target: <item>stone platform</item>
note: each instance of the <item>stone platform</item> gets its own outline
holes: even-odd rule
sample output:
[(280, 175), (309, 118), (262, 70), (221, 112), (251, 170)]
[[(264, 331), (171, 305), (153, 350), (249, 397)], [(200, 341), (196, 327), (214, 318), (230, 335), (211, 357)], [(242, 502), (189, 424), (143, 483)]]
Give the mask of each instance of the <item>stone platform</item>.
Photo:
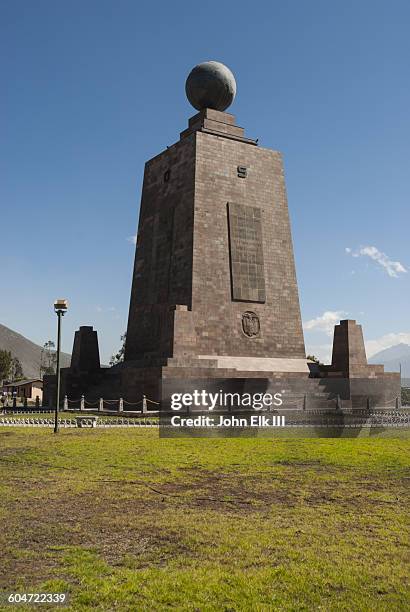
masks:
[[(361, 326), (348, 319), (335, 327), (332, 364), (327, 366), (315, 364), (302, 360), (298, 365), (299, 370), (292, 371), (291, 367), (297, 362), (281, 360), (281, 371), (267, 368), (272, 364), (277, 367), (277, 361), (269, 359), (209, 356), (195, 359), (191, 357), (160, 359), (154, 357), (121, 363), (111, 368), (100, 368), (99, 363), (97, 334), (91, 327), (82, 327), (76, 334), (75, 342), (77, 349), (73, 354), (71, 367), (62, 370), (62, 395), (67, 394), (70, 399), (76, 399), (84, 395), (90, 403), (102, 397), (108, 400), (122, 398), (130, 402), (140, 401), (143, 395), (161, 402), (164, 384), (183, 393), (196, 387), (215, 389), (219, 386), (240, 387), (243, 391), (250, 388), (263, 392), (283, 392), (285, 407), (301, 409), (358, 409), (379, 407), (394, 408), (400, 405), (400, 377), (398, 373), (385, 373), (382, 365), (367, 365)], [(46, 400), (52, 402), (52, 395), (55, 388), (55, 377), (48, 377)], [(89, 356), (94, 355), (94, 364), (83, 358), (82, 345)], [(88, 364), (91, 370), (82, 370), (82, 364)], [(249, 371), (244, 366), (254, 368)]]

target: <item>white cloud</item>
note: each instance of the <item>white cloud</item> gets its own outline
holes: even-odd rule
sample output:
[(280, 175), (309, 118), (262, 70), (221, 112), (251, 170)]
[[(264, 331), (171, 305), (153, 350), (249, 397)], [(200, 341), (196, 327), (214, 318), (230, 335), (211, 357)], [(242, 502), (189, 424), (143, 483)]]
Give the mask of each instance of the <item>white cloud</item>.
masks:
[(126, 238), (127, 241), (135, 245), (136, 245), (137, 241), (137, 234), (130, 236)]
[(400, 332), (398, 333), (392, 333), (386, 334), (377, 339), (365, 342), (367, 356), (370, 357), (382, 350), (386, 349), (401, 343), (408, 344), (410, 345), (410, 332)]
[[(373, 340), (365, 341), (366, 353), (368, 360), (377, 353), (383, 350), (397, 345), (401, 343), (410, 345), (410, 332), (401, 332), (397, 333), (390, 333)], [(315, 355), (321, 362), (326, 364), (331, 362), (332, 344), (312, 344), (306, 341), (306, 354)]]
[(303, 326), (305, 330), (314, 330), (321, 331), (325, 332), (328, 336), (333, 336), (334, 326), (339, 323), (340, 319), (343, 319), (347, 314), (345, 311), (341, 310), (339, 311), (326, 311), (320, 316), (305, 322), (304, 322)]
[(366, 256), (378, 263), (387, 273), (391, 277), (398, 277), (400, 273), (406, 273), (407, 269), (398, 261), (392, 261), (389, 257), (374, 246), (365, 246), (356, 251), (352, 251), (352, 249), (345, 247), (345, 252), (353, 257), (357, 258), (361, 256)]
[(116, 307), (113, 306), (109, 307), (103, 307), (99, 305), (96, 306), (96, 311), (99, 313), (109, 313), (112, 315), (116, 314), (115, 315), (114, 318), (118, 318), (116, 317), (118, 316)]

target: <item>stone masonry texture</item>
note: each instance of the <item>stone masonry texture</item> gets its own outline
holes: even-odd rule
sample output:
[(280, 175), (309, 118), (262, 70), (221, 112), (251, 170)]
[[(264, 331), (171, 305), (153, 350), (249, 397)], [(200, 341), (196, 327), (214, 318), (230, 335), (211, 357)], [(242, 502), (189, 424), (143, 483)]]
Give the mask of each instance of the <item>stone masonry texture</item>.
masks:
[[(190, 121), (190, 128), (182, 133), (180, 141), (147, 163), (145, 169), (126, 345), (125, 360), (205, 355), (304, 358), (305, 354), (282, 160), (280, 153), (255, 146), (254, 142), (244, 138), (242, 129), (235, 126), (231, 115), (210, 110), (199, 114)], [(262, 268), (249, 264), (244, 273), (251, 288), (260, 289), (261, 300), (246, 300), (252, 292), (244, 291), (245, 300), (233, 294), (230, 255), (228, 209), (244, 207), (260, 216), (263, 259)], [(243, 333), (242, 316), (247, 310), (255, 313), (260, 322), (260, 332), (251, 338)], [(246, 178), (238, 177), (238, 166), (246, 167)]]

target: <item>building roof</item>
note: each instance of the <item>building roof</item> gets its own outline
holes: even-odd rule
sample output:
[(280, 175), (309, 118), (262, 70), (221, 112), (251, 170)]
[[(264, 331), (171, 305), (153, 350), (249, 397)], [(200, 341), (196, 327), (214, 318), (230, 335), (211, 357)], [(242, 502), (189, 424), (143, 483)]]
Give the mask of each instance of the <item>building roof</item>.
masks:
[(22, 380), (16, 381), (8, 383), (3, 385), (3, 387), (17, 387), (22, 386), (36, 382), (43, 384), (43, 381), (39, 378), (34, 378), (36, 379)]

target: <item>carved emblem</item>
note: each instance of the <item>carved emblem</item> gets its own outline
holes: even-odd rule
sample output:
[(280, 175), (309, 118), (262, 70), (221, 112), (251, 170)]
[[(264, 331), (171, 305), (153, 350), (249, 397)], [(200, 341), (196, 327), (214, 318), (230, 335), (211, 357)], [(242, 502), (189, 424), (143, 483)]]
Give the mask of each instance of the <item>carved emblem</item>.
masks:
[(260, 331), (260, 322), (259, 318), (256, 313), (250, 311), (246, 311), (242, 316), (242, 328), (245, 335), (249, 337), (254, 337), (258, 335)]

